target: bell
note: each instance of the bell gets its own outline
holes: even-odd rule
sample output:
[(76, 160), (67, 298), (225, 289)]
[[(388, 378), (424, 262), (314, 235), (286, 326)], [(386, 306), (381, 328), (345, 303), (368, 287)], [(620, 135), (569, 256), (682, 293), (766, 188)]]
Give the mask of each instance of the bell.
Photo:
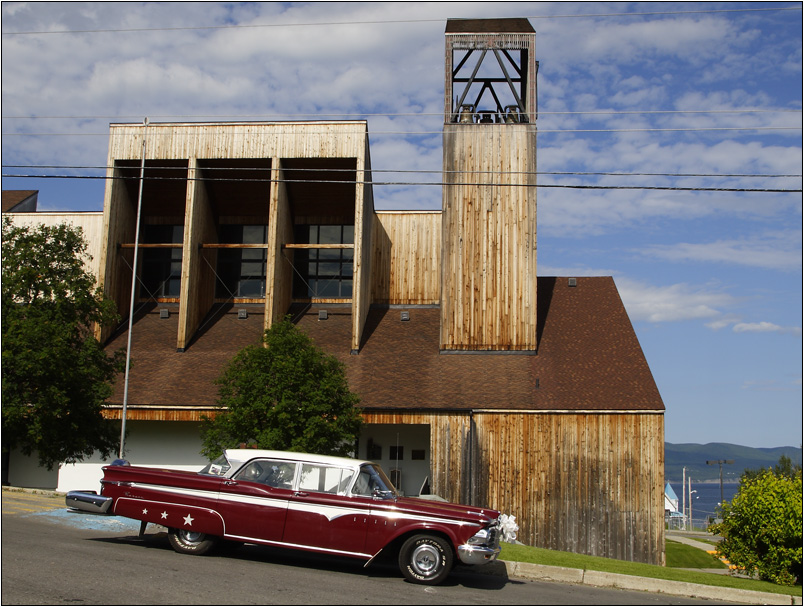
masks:
[(520, 122), (519, 118), (518, 107), (514, 105), (506, 106), (505, 123), (511, 124)]
[(473, 123), (473, 106), (469, 105), (462, 105), (460, 109), (459, 118), (459, 123)]

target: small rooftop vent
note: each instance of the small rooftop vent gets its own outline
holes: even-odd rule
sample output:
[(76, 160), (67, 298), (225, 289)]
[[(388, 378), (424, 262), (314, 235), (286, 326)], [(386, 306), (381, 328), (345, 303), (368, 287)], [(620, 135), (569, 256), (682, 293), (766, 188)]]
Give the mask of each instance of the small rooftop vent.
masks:
[(328, 316), (328, 314), (327, 310), (319, 310), (318, 313), (318, 321), (327, 320)]
[(568, 279), (568, 286), (571, 287), (576, 287), (577, 285), (577, 279), (573, 277), (572, 277)]
[(160, 309), (160, 319), (168, 319), (170, 316), (170, 311), (167, 309)]
[(400, 318), (401, 322), (406, 322), (410, 320), (410, 315), (408, 311), (401, 311)]
[(247, 309), (238, 309), (238, 316), (237, 314), (238, 319), (247, 319), (248, 317), (248, 313)]

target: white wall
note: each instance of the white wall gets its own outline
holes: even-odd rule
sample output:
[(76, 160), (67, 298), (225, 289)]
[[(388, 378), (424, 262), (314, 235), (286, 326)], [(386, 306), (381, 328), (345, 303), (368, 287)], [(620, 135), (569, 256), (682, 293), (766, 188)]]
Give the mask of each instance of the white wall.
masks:
[(10, 218), (15, 225), (22, 226), (26, 225), (33, 226), (40, 225), (53, 226), (65, 223), (82, 228), (84, 237), (87, 242), (87, 252), (91, 258), (84, 266), (98, 279), (102, 239), (101, 235), (103, 224), (103, 212), (32, 212), (30, 213), (5, 213), (2, 218)]
[(35, 452), (29, 457), (16, 450), (12, 450), (9, 455), (9, 476), (8, 481), (11, 486), (42, 489), (55, 489), (58, 479), (58, 468), (49, 471), (45, 468), (39, 466), (38, 458), (38, 454)]
[[(200, 453), (201, 446), (199, 422), (129, 421), (126, 426), (128, 435), (126, 439), (124, 457), (133, 465), (139, 465), (197, 471), (208, 462)], [(99, 491), (102, 475), (102, 467), (111, 463), (115, 456), (105, 462), (96, 455), (78, 464), (62, 464), (59, 470), (57, 491), (84, 490)]]
[[(422, 484), (426, 477), (430, 477), (430, 427), (426, 424), (414, 425), (366, 424), (362, 427), (357, 458), (362, 459), (369, 459), (379, 464), (390, 478), (392, 469), (399, 468), (402, 472), (402, 486), (396, 488), (407, 496), (418, 496)], [(369, 440), (381, 447), (381, 458), (367, 458), (367, 445)], [(403, 458), (399, 461), (390, 459), (390, 446), (403, 446)], [(425, 460), (411, 460), (411, 454), (414, 449), (425, 450)]]

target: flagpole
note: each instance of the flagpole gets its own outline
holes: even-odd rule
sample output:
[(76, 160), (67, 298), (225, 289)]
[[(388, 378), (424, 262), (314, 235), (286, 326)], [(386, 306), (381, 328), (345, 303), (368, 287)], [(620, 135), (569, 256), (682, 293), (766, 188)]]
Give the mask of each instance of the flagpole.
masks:
[(129, 312), (125, 370), (124, 391), (122, 413), (121, 435), (120, 439), (119, 458), (123, 459), (125, 451), (125, 439), (127, 412), (130, 364), (132, 337), (133, 319), (136, 296), (137, 264), (138, 258), (142, 200), (146, 152), (148, 118), (145, 117), (143, 124), (143, 131), (141, 161), (135, 233), (135, 237)]

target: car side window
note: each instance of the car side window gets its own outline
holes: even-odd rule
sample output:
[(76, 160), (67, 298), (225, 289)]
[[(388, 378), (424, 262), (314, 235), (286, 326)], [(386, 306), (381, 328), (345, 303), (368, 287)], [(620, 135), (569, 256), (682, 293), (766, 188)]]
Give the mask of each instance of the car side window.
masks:
[(305, 491), (327, 493), (332, 494), (345, 495), (348, 489), (353, 473), (351, 469), (311, 464), (302, 464), (302, 469), (299, 484), (299, 491)]
[(235, 475), (234, 479), (260, 483), (274, 488), (287, 489), (291, 489), (295, 474), (296, 464), (291, 462), (276, 460), (257, 460), (249, 463)]

